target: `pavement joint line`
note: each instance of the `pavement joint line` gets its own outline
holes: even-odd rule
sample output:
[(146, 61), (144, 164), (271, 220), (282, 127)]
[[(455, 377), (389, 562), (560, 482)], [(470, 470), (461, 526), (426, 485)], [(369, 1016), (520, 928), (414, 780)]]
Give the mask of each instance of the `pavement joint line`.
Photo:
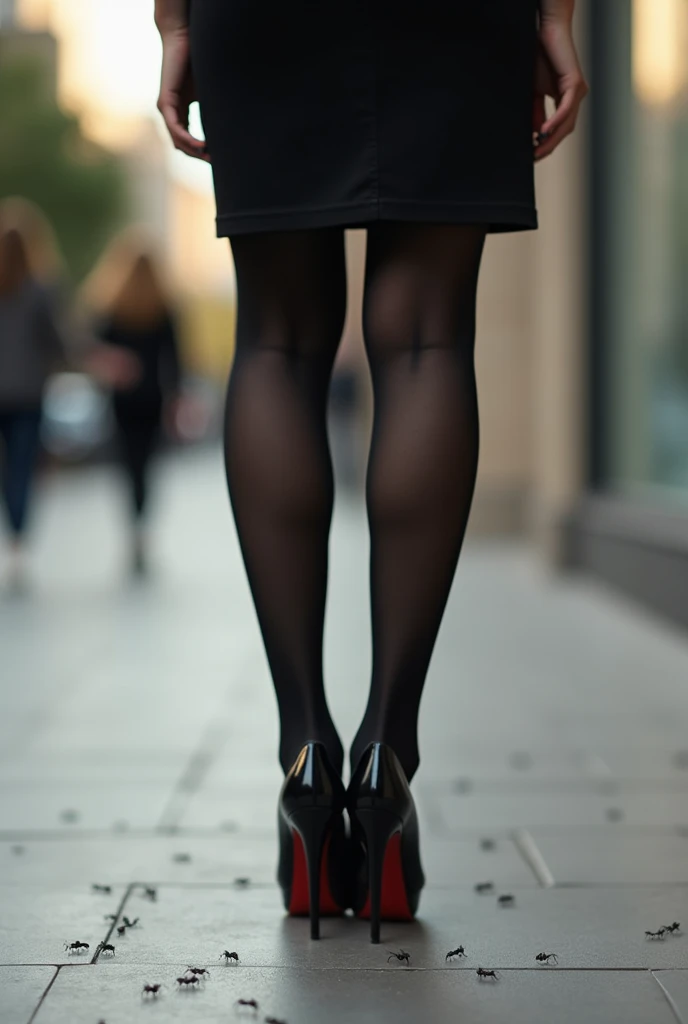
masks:
[(160, 817), (157, 828), (161, 829), (176, 827), (191, 798), (199, 789), (207, 772), (231, 734), (228, 728), (229, 723), (224, 719), (219, 723), (214, 722), (204, 730), (196, 748), (192, 753), (178, 780)]
[(517, 828), (513, 834), (513, 840), (518, 851), (532, 871), (539, 884), (544, 888), (552, 888), (555, 884), (555, 880), (543, 856), (531, 834), (524, 828)]
[(662, 991), (667, 1001), (679, 1024), (684, 1024), (684, 1018), (678, 1006), (670, 993), (664, 984), (657, 976), (657, 972), (653, 970), (651, 973), (653, 978)]
[(61, 965), (55, 965), (56, 967), (54, 974), (43, 992), (27, 1023), (28, 1024), (32, 1024), (41, 1008), (53, 985), (61, 969)]
[[(123, 911), (125, 905), (134, 888), (134, 884), (130, 883), (126, 888), (121, 898), (116, 911), (114, 920), (111, 923), (102, 943), (108, 943), (111, 936)], [(97, 964), (102, 948), (101, 942), (99, 943), (90, 962), (92, 964)]]

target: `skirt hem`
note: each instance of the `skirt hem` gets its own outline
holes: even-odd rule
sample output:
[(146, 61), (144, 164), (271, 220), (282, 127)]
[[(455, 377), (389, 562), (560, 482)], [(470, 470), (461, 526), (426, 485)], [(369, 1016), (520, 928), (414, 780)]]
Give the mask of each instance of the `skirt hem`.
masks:
[(340, 205), (307, 209), (260, 210), (236, 214), (219, 214), (216, 219), (217, 238), (241, 234), (330, 227), (363, 228), (380, 221), (400, 221), (457, 224), (488, 224), (488, 233), (500, 233), (538, 229), (537, 209), (529, 203), (435, 203), (398, 200), (375, 200), (364, 203)]

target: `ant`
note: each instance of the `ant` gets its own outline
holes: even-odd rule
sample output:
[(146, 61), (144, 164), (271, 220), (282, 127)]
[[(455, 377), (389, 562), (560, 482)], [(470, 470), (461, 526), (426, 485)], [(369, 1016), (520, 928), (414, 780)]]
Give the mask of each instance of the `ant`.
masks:
[(190, 863), (192, 859), (190, 853), (181, 852), (174, 854), (173, 859), (174, 863)]
[(210, 977), (210, 974), (208, 970), (204, 968), (195, 967), (187, 966), (187, 973), (189, 972), (198, 977)]
[(106, 914), (108, 915), (104, 915), (104, 919), (106, 922), (110, 922), (114, 923), (117, 919), (117, 915), (115, 914)]
[(123, 924), (123, 925), (117, 927), (117, 933), (118, 937), (122, 938), (126, 935), (127, 926)]
[(124, 926), (128, 928), (132, 928), (136, 926), (140, 920), (139, 916), (131, 920), (126, 916), (123, 916), (122, 921), (123, 919)]
[(185, 986), (188, 989), (189, 986), (194, 986), (199, 984), (199, 978), (194, 975), (190, 977), (184, 976), (177, 977), (176, 981), (180, 989)]
[(496, 848), (496, 844), (494, 839), (490, 838), (483, 838), (480, 842), (480, 846), (483, 851), (492, 851)]
[(481, 882), (483, 883), (478, 883), (474, 886), (476, 893), (483, 894), (489, 893), (494, 891), (494, 883), (490, 882)]
[(482, 968), (478, 968), (476, 972), (477, 975), (480, 980), (491, 978), (498, 981), (496, 972), (493, 970), (486, 970)]
[(286, 1024), (286, 1022), (274, 1017), (265, 1017), (265, 1024)]
[(556, 954), (552, 953), (548, 954), (544, 952), (539, 954), (535, 957), (536, 961), (545, 964), (549, 964), (551, 959), (556, 965), (558, 962), (558, 958)]
[(515, 897), (511, 894), (505, 894), (498, 897), (498, 904), (504, 907), (509, 906), (513, 906), (515, 902)]
[(115, 947), (113, 944), (105, 943), (100, 943), (100, 953), (107, 953), (115, 957)]
[(457, 949), (451, 950), (447, 953), (445, 960), (446, 961), (455, 957), (466, 957), (466, 954), (463, 945), (461, 945), (456, 948)]
[(410, 954), (401, 949), (398, 953), (389, 951), (388, 964), (391, 959), (396, 958), (397, 961), (401, 962), (405, 962), (407, 966), (410, 966)]
[(153, 887), (145, 887), (143, 891), (144, 898), (147, 898), (153, 902), (157, 901), (157, 889)]
[(672, 925), (665, 926), (664, 930), (669, 933), (673, 935), (679, 933), (681, 929), (680, 923), (675, 921)]
[(142, 998), (148, 995), (152, 995), (156, 999), (162, 987), (160, 983), (157, 984), (148, 984), (144, 985), (142, 992)]
[(109, 885), (92, 884), (91, 888), (94, 893), (108, 894), (112, 894), (112, 887)]
[(69, 951), (70, 954), (74, 952), (75, 953), (80, 954), (84, 952), (90, 948), (89, 944), (84, 942), (77, 941), (70, 943), (64, 943), (64, 949)]
[(250, 1008), (257, 1012), (258, 1012), (259, 1006), (258, 1002), (254, 999), (238, 999), (235, 1005), (242, 1007)]
[(245, 888), (250, 885), (251, 879), (248, 877), (239, 877), (234, 879), (234, 885), (238, 888)]
[(647, 930), (645, 932), (645, 936), (650, 939), (663, 939), (666, 933), (666, 928), (663, 927), (658, 930), (654, 932)]
[(224, 958), (227, 965), (231, 961), (238, 963), (240, 958), (236, 952), (230, 952), (226, 950), (220, 955), (219, 959)]

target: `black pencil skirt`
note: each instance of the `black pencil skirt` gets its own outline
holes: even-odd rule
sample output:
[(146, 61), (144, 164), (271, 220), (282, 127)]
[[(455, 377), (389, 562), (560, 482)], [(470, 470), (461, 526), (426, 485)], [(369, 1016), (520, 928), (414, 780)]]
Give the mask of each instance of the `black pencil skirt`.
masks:
[(536, 228), (532, 124), (537, 0), (190, 0), (192, 65), (215, 183), (218, 235), (331, 226), (365, 226), (380, 220), (487, 224), (493, 232)]

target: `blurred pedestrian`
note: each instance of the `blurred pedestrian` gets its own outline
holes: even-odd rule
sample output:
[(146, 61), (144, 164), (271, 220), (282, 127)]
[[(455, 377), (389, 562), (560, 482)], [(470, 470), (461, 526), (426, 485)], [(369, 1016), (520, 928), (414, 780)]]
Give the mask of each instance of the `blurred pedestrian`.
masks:
[(57, 252), (52, 242), (50, 229), (38, 209), (20, 198), (0, 202), (0, 424), (2, 496), (11, 535), (10, 585), (19, 589), (25, 581), (24, 548), (33, 481), (39, 450), (43, 393), (49, 375), (67, 362), (67, 352), (59, 326), (59, 313), (55, 303), (59, 276)]
[(111, 388), (120, 462), (129, 486), (132, 530), (131, 567), (135, 574), (143, 574), (147, 567), (147, 549), (144, 526), (149, 494), (149, 468), (164, 425), (170, 434), (175, 434), (181, 378), (177, 336), (177, 312), (162, 264), (149, 240), (137, 230), (128, 229), (111, 243), (83, 287), (83, 301), (92, 318), (92, 332), (101, 341), (93, 350), (88, 364), (91, 372)]
[[(304, 3), (155, 0), (156, 20), (164, 42), (160, 108), (177, 149), (212, 163), (219, 235), (230, 237), (238, 290), (236, 353), (228, 390), (225, 436), (227, 477), (235, 519), (277, 696), (281, 725), (280, 760), (287, 777), (280, 798), (280, 880), (289, 913), (310, 913), (312, 937), (318, 937), (319, 913), (352, 909), (371, 920), (371, 941), (380, 941), (380, 918), (411, 919), (423, 886), (417, 814), (408, 784), (419, 766), (417, 727), (422, 690), (463, 542), (478, 467), (479, 421), (474, 361), (476, 289), (487, 234), (536, 228), (534, 163), (551, 153), (573, 130), (586, 89), (572, 35), (574, 0), (377, 0), (371, 3)], [(344, 233), (346, 227), (368, 228), (362, 329), (374, 392), (374, 418), (367, 481), (373, 657), (368, 705), (350, 750), (351, 782), (346, 793), (341, 778), (343, 747), (326, 702), (322, 655), (333, 481), (326, 427), (327, 392), (347, 308)], [(198, 97), (206, 141), (189, 133), (189, 105)], [(354, 842), (346, 846), (342, 811), (348, 808)]]

